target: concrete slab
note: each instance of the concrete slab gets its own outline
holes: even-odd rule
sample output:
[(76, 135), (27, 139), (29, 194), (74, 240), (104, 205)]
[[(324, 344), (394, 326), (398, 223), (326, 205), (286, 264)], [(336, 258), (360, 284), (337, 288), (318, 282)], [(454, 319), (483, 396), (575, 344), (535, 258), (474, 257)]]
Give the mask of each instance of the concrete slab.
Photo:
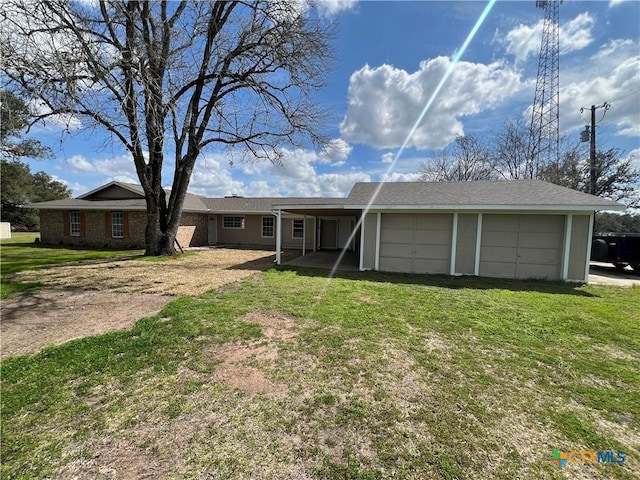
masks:
[[(303, 256), (298, 257), (285, 263), (285, 265), (320, 268), (332, 270), (337, 263), (341, 252), (330, 250), (321, 250), (323, 251), (309, 252)], [(355, 252), (347, 251), (342, 258), (336, 270), (349, 271), (358, 271), (359, 260), (358, 256)]]
[(589, 281), (590, 284), (597, 284), (621, 286), (629, 287), (635, 285), (640, 286), (640, 275), (636, 273), (629, 267), (628, 267), (623, 270), (617, 270), (613, 265), (599, 262), (591, 262), (590, 266)]

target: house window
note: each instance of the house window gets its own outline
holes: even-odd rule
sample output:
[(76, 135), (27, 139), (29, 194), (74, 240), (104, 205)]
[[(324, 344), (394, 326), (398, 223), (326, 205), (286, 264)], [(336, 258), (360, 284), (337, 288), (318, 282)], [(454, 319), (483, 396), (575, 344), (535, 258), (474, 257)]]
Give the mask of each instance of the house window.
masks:
[(223, 229), (245, 229), (245, 217), (241, 216), (223, 216)]
[(69, 232), (71, 236), (80, 236), (81, 231), (81, 227), (80, 212), (78, 211), (69, 211), (69, 224), (70, 228)]
[(123, 212), (119, 211), (112, 211), (111, 214), (111, 228), (112, 238), (123, 238), (124, 225)]
[(304, 234), (304, 220), (302, 219), (293, 219), (292, 237), (295, 238), (303, 238)]
[(274, 234), (274, 217), (271, 217), (266, 216), (262, 217), (262, 237), (265, 238), (273, 238)]

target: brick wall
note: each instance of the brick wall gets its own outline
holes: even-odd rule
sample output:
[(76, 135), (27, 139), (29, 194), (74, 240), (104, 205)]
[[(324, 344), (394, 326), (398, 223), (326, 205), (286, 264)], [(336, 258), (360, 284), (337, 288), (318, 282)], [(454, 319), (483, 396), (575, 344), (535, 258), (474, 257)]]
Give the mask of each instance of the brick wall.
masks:
[(125, 225), (123, 238), (111, 238), (111, 222), (110, 211), (80, 211), (81, 232), (79, 236), (70, 236), (68, 210), (41, 210), (40, 215), (40, 230), (41, 242), (47, 244), (63, 244), (104, 248), (145, 248), (144, 235), (146, 223), (146, 216), (144, 212), (123, 212)]
[[(68, 211), (58, 210), (41, 210), (40, 215), (40, 230), (41, 242), (47, 244), (63, 244), (104, 248), (145, 248), (146, 213), (133, 211), (123, 212), (125, 219), (124, 238), (112, 238), (110, 227), (110, 211), (81, 211), (81, 229), (80, 236), (70, 236), (69, 231)], [(177, 239), (182, 247), (195, 246), (204, 246), (208, 244), (208, 223), (207, 214), (183, 213), (181, 220), (181, 225), (178, 230)]]
[(208, 245), (208, 217), (206, 214), (190, 213), (183, 213), (181, 219), (181, 224), (178, 229), (178, 232), (176, 237), (179, 243), (183, 248), (193, 246), (204, 246)]

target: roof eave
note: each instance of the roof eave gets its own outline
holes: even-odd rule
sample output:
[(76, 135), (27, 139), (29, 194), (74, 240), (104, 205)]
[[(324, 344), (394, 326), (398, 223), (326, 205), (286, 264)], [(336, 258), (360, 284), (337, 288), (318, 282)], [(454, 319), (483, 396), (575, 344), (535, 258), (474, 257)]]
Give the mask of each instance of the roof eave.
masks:
[(393, 210), (455, 210), (492, 211), (501, 210), (524, 211), (579, 211), (612, 210), (625, 210), (626, 206), (615, 203), (608, 205), (573, 205), (569, 204), (549, 205), (468, 205), (418, 205), (414, 204), (396, 205), (345, 205), (344, 209)]
[(304, 205), (273, 205), (273, 210), (294, 210), (317, 209), (337, 209), (341, 210), (345, 209), (345, 206), (341, 204), (337, 205), (335, 204), (308, 204)]

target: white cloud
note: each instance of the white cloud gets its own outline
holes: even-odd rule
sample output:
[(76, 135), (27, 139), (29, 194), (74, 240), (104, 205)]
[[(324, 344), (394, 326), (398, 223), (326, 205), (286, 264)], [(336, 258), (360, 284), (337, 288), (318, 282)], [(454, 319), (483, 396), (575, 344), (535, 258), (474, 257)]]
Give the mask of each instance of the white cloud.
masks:
[(115, 181), (123, 183), (138, 184), (140, 183), (138, 179), (127, 175), (117, 175), (113, 177), (112, 176), (111, 181)]
[(403, 173), (393, 172), (389, 174), (385, 174), (381, 175), (380, 181), (385, 182), (414, 182), (420, 180), (420, 173)]
[(76, 116), (69, 114), (58, 114), (50, 115), (52, 110), (48, 107), (40, 100), (32, 100), (27, 104), (31, 114), (35, 116), (43, 115), (49, 115), (42, 123), (44, 128), (48, 122), (56, 127), (64, 129), (70, 132), (79, 130), (83, 126), (81, 120)]
[(633, 150), (627, 155), (627, 159), (631, 159), (631, 163), (635, 168), (640, 170), (640, 148), (637, 148)]
[(318, 0), (317, 4), (319, 9), (324, 15), (329, 16), (335, 15), (341, 12), (346, 11), (353, 10), (356, 6), (358, 4), (358, 0)]
[(610, 0), (609, 3), (609, 8), (620, 5), (620, 4), (631, 1), (632, 0)]
[[(282, 164), (276, 165), (266, 161), (254, 162), (247, 166), (230, 166), (228, 159), (221, 154), (206, 156), (196, 164), (189, 191), (193, 193), (208, 196), (222, 196), (234, 194), (252, 197), (290, 196), (309, 197), (321, 196), (326, 197), (345, 196), (356, 181), (371, 181), (370, 175), (357, 171), (319, 173), (315, 165), (326, 166), (315, 151), (302, 149), (288, 150), (282, 149)], [(347, 142), (334, 142), (334, 146), (343, 147)], [(338, 152), (350, 151), (350, 149), (338, 148)]]
[(344, 11), (354, 10), (359, 0), (270, 0), (268, 3), (268, 13), (270, 17), (276, 20), (293, 20), (299, 15), (308, 15), (312, 7), (316, 7), (318, 13), (323, 17), (332, 17)]
[(317, 154), (313, 151), (298, 149), (291, 151), (283, 149), (281, 165), (272, 165), (269, 169), (269, 173), (276, 176), (300, 180), (303, 180), (315, 174), (315, 170), (311, 163), (317, 160)]
[[(340, 126), (342, 137), (351, 142), (368, 144), (377, 148), (393, 148), (401, 146), (439, 82), (452, 63), (448, 57), (438, 57), (421, 63), (418, 71), (411, 73), (387, 64), (373, 68), (367, 65), (352, 74), (348, 90), (349, 106), (345, 117)], [(459, 62), (429, 111), (408, 144), (423, 149), (444, 147), (456, 136), (464, 133), (460, 118), (493, 109), (519, 92), (523, 86), (518, 72), (501, 62), (495, 62), (488, 65), (466, 62)]]
[(331, 139), (323, 148), (318, 157), (318, 161), (323, 164), (330, 164), (336, 166), (343, 165), (352, 151), (353, 147), (343, 140), (341, 139)]
[[(564, 73), (563, 77), (566, 84), (560, 90), (561, 112), (579, 112), (580, 108), (585, 108), (608, 101), (612, 104), (603, 121), (607, 124), (615, 126), (615, 134), (632, 137), (640, 137), (640, 114), (638, 110), (640, 103), (640, 55), (632, 44), (625, 40), (614, 40), (603, 46), (601, 50), (591, 58), (588, 75), (584, 75), (584, 70), (580, 69)], [(563, 114), (561, 126), (564, 131), (583, 127), (588, 116), (576, 115)]]
[[(214, 197), (230, 195), (254, 196), (327, 196), (332, 197), (346, 195), (356, 181), (370, 181), (370, 175), (357, 171), (318, 171), (317, 166), (324, 169), (336, 167), (336, 163), (328, 163), (321, 158), (343, 159), (351, 152), (351, 148), (346, 142), (337, 139), (329, 144), (332, 146), (319, 154), (313, 150), (298, 149), (292, 150), (282, 149), (282, 163), (277, 165), (266, 161), (258, 161), (247, 164), (231, 165), (228, 154), (218, 153), (205, 154), (197, 160), (190, 182), (189, 191), (195, 194)], [(74, 155), (66, 160), (66, 168), (77, 176), (100, 177), (100, 185), (113, 180), (129, 183), (139, 183), (130, 155), (124, 154), (108, 158), (88, 159), (81, 155)], [(171, 165), (167, 164), (164, 172), (165, 186), (169, 188), (172, 177)]]
[(57, 181), (64, 183), (72, 192), (72, 196), (76, 197), (87, 192), (91, 190), (88, 186), (79, 182), (70, 182), (64, 179), (59, 178), (55, 177)]
[(591, 31), (595, 24), (595, 18), (587, 12), (580, 14), (575, 18), (561, 25), (559, 34), (560, 36), (560, 53), (565, 54), (574, 51), (578, 51), (583, 49), (593, 42), (593, 38)]
[(380, 160), (382, 161), (380, 162), (387, 164), (392, 163), (396, 155), (395, 153), (391, 152), (387, 152), (382, 155)]
[(95, 172), (95, 167), (91, 163), (87, 161), (85, 157), (81, 155), (75, 155), (67, 159), (66, 163), (73, 171), (78, 172)]
[(638, 50), (637, 41), (629, 39), (613, 39), (608, 42), (600, 46), (599, 50), (590, 59), (591, 62), (596, 62), (598, 69), (605, 68), (603, 64), (610, 66), (615, 66), (619, 64), (623, 61), (638, 54)]
[(72, 172), (82, 174), (92, 174), (101, 176), (108, 181), (118, 181), (130, 183), (139, 183), (133, 160), (129, 154), (118, 155), (108, 158), (89, 160), (82, 155), (75, 155), (67, 159), (66, 163)]
[(234, 180), (232, 175), (233, 169), (222, 155), (216, 154), (203, 155), (205, 156), (197, 162), (192, 175), (189, 187), (191, 193), (208, 196), (248, 195), (244, 185), (241, 181)]
[(540, 21), (533, 26), (521, 24), (507, 33), (506, 38), (506, 53), (514, 56), (517, 64), (523, 62), (530, 56), (538, 53), (540, 49), (543, 21)]
[[(506, 53), (514, 56), (516, 64), (520, 65), (531, 56), (535, 56), (539, 54), (542, 37), (544, 20), (540, 20), (533, 26), (521, 24), (507, 33), (505, 37), (506, 49)], [(561, 25), (559, 33), (560, 37), (560, 53), (565, 54), (583, 49), (593, 41), (593, 37), (591, 32), (595, 24), (595, 19), (589, 12), (583, 12), (571, 20)]]

